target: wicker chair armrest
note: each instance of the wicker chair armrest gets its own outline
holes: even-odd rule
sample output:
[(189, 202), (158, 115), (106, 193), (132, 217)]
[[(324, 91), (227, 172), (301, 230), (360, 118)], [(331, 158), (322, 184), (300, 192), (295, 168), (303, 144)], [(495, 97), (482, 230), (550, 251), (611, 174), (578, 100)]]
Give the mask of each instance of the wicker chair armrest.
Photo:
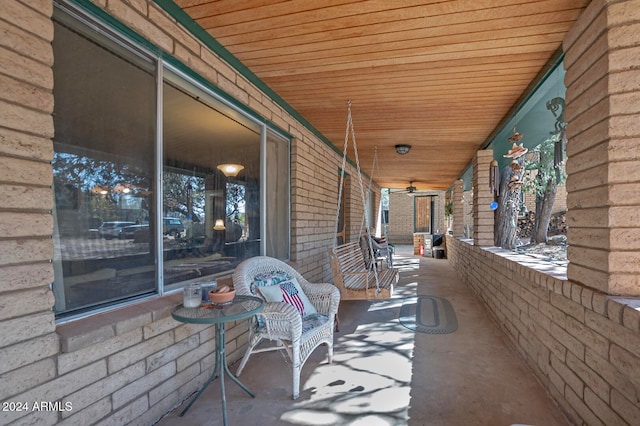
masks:
[(294, 306), (284, 302), (265, 302), (265, 308), (257, 315), (262, 315), (267, 329), (267, 333), (276, 337), (282, 337), (290, 340), (294, 340), (302, 335), (302, 320), (300, 314)]
[(305, 294), (309, 300), (314, 306), (319, 313), (330, 315), (334, 315), (337, 313), (340, 300), (340, 292), (333, 284), (325, 283), (307, 283), (301, 285)]

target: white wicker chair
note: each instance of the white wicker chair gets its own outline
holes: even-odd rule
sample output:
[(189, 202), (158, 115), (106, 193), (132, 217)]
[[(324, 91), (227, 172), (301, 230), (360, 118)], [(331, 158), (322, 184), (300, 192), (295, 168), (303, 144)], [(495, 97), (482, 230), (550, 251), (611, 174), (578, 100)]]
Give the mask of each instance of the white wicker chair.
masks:
[[(306, 323), (303, 331), (303, 320), (294, 306), (283, 302), (265, 302), (265, 308), (259, 315), (264, 323), (252, 327), (248, 347), (235, 374), (240, 375), (251, 354), (261, 352), (276, 350), (286, 350), (292, 363), (293, 373), (293, 399), (297, 399), (299, 395), (301, 368), (314, 349), (323, 344), (327, 345), (329, 363), (333, 359), (333, 347), (334, 321), (338, 309), (340, 294), (337, 288), (331, 284), (323, 283), (310, 283), (292, 267), (277, 259), (264, 256), (258, 256), (246, 260), (237, 266), (233, 276), (233, 283), (237, 294), (262, 297), (253, 284), (257, 276), (266, 276), (278, 273), (284, 273), (297, 280), (305, 294), (318, 313), (329, 317), (316, 322), (312, 328)], [(276, 346), (270, 346), (266, 348), (255, 348), (265, 339), (277, 342)]]

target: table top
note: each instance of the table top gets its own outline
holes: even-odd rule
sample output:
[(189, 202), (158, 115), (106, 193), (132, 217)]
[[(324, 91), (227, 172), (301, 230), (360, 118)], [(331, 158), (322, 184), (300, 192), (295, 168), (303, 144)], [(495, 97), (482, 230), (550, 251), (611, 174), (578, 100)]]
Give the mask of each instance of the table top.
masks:
[(217, 305), (206, 302), (196, 308), (186, 308), (181, 304), (174, 308), (172, 312), (172, 316), (175, 320), (187, 323), (202, 324), (208, 324), (223, 323), (247, 318), (261, 311), (264, 307), (264, 303), (262, 299), (252, 296), (236, 295), (234, 299), (229, 304)]

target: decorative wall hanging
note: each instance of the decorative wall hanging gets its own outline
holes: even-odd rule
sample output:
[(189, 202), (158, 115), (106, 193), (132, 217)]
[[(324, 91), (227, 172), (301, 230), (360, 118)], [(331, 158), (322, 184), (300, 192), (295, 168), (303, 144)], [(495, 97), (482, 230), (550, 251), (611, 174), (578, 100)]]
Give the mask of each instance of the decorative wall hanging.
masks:
[(490, 162), (490, 189), (493, 196), (499, 196), (500, 179), (499, 172), (498, 163), (495, 159)]
[(564, 151), (566, 144), (566, 134), (565, 130), (562, 130), (558, 138), (554, 144), (554, 166), (557, 167), (563, 163), (564, 159)]
[(546, 102), (546, 108), (553, 114), (556, 119), (554, 126), (554, 131), (550, 132), (550, 134), (558, 136), (554, 144), (554, 166), (559, 166), (564, 160), (564, 149), (566, 145), (566, 128), (567, 124), (564, 119), (565, 100), (561, 97), (558, 96)]
[(509, 136), (508, 141), (513, 143), (518, 142), (522, 139), (524, 135), (516, 131), (516, 126), (514, 125), (513, 133), (514, 133), (510, 138)]
[[(503, 155), (503, 157), (508, 158), (516, 159), (522, 156), (528, 152), (527, 148), (523, 147), (523, 143), (522, 142), (519, 146), (515, 143), (513, 143), (513, 147), (509, 150), (507, 154)], [(523, 135), (518, 133), (518, 135), (522, 136)], [(511, 141), (511, 137), (509, 140)]]

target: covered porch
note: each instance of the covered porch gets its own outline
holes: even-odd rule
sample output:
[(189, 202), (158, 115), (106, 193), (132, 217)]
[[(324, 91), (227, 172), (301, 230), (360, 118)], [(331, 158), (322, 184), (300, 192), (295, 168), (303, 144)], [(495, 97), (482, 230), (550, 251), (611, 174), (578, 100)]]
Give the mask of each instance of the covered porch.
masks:
[[(230, 424), (422, 424), (640, 425), (640, 173), (639, 0), (585, 0), (496, 2), (418, 1), (411, 14), (393, 2), (347, 1), (339, 9), (325, 1), (319, 28), (290, 20), (292, 16), (316, 18), (318, 11), (296, 14), (289, 6), (307, 7), (315, 2), (269, 2), (252, 12), (224, 13), (194, 3), (235, 6), (246, 2), (193, 0), (11, 0), (3, 11), (2, 80), (7, 90), (0, 91), (0, 230), (0, 368), (3, 414), (0, 425), (127, 425), (220, 424), (219, 388), (215, 382), (182, 419), (177, 411), (211, 375), (215, 345), (213, 327), (178, 323), (170, 315), (182, 298), (180, 286), (199, 274), (222, 280), (242, 258), (264, 254), (288, 260), (311, 282), (332, 282), (327, 252), (334, 240), (340, 169), (351, 176), (345, 208), (346, 238), (354, 241), (366, 209), (357, 188), (359, 172), (352, 157), (344, 168), (340, 151), (347, 100), (353, 98), (365, 181), (377, 150), (382, 164), (368, 187), (372, 207), (380, 204), (381, 187), (402, 191), (450, 191), (452, 227), (446, 238), (447, 259), (416, 257), (408, 246), (399, 248), (400, 287), (389, 301), (343, 303), (340, 312), (342, 327), (335, 337), (335, 362), (328, 366), (321, 348), (304, 364), (301, 399), (290, 400), (290, 366), (275, 352), (251, 359), (241, 378), (257, 395), (253, 400), (228, 381)], [(518, 118), (518, 130), (533, 138), (522, 122), (521, 106), (560, 55), (563, 59), (566, 111), (568, 266), (561, 272), (494, 247), (492, 200), (489, 182), (492, 158), (504, 158), (505, 150), (490, 143), (501, 125)], [(205, 217), (180, 241), (160, 227), (165, 217), (165, 172), (194, 182), (176, 186), (190, 202), (193, 189), (202, 190)], [(399, 322), (403, 306), (425, 295), (445, 298), (452, 303), (459, 324), (455, 332), (438, 335), (412, 331)], [(99, 241), (106, 264), (94, 262), (97, 224), (89, 212), (110, 197), (108, 223), (128, 221), (127, 211), (151, 211), (135, 225), (150, 237)], [(199, 138), (172, 138), (193, 115), (169, 106), (181, 104), (206, 106), (208, 112), (231, 120), (251, 140), (243, 142), (219, 125), (198, 132)], [(84, 170), (103, 160), (110, 170), (131, 170), (141, 202), (128, 203), (127, 187), (110, 175), (108, 188), (74, 171), (75, 156), (89, 159)], [(241, 218), (239, 208), (227, 213), (221, 191), (242, 192), (250, 201), (242, 237), (222, 217)], [(231, 363), (243, 356), (247, 341), (247, 321), (228, 328), (226, 349)], [(379, 31), (368, 38), (370, 56), (364, 52), (354, 22), (362, 7)], [(213, 30), (242, 32), (273, 53), (256, 54)], [(235, 184), (220, 168), (241, 153), (245, 180)], [(420, 28), (409, 33), (399, 18), (394, 40), (387, 38), (388, 18), (408, 17)], [(64, 263), (63, 249), (73, 253), (86, 248), (86, 268)], [(103, 109), (88, 117), (87, 108), (111, 93), (108, 86), (120, 90)], [(308, 29), (333, 45), (334, 51), (290, 31)], [(76, 306), (75, 290), (101, 297), (94, 305)], [(137, 244), (147, 244), (149, 255), (130, 263), (128, 258)], [(444, 216), (444, 197), (433, 197), (433, 216)], [(335, 41), (340, 33), (359, 42), (346, 49)], [(86, 51), (69, 48), (67, 36), (80, 40)], [(473, 201), (464, 204), (467, 180), (473, 185)], [(113, 59), (113, 68), (93, 61), (103, 55)], [(60, 109), (66, 99), (74, 115), (66, 119)], [(144, 89), (140, 100), (130, 101), (131, 88)], [(494, 25), (481, 31), (469, 25), (483, 20)], [(301, 41), (298, 53), (287, 49), (291, 38)], [(276, 21), (282, 25), (269, 34), (260, 29)], [(77, 72), (81, 63), (105, 72)], [(406, 144), (413, 146), (408, 157), (395, 149)], [(320, 76), (335, 69), (335, 83)], [(106, 93), (87, 97), (89, 86)], [(194, 250), (206, 240), (211, 252)], [(136, 74), (134, 79), (116, 69), (116, 65)], [(142, 118), (138, 135), (128, 130)], [(80, 138), (64, 131), (87, 130)], [(407, 39), (420, 43), (407, 52)], [(68, 74), (60, 68), (67, 53)], [(361, 59), (344, 69), (345, 59)], [(187, 207), (182, 219), (195, 218)]]
[[(459, 276), (447, 260), (413, 255), (413, 246), (397, 246), (396, 265), (400, 272), (400, 280), (393, 299), (376, 301), (342, 301), (340, 307), (341, 329), (336, 333), (333, 364), (327, 364), (325, 347), (318, 348), (303, 367), (300, 399), (293, 401), (290, 394), (291, 366), (282, 354), (273, 352), (254, 355), (239, 379), (257, 395), (253, 400), (230, 380), (225, 381), (230, 425), (273, 424), (332, 425), (336, 424), (389, 425), (403, 424), (416, 425), (500, 425), (523, 424), (554, 426), (569, 424), (562, 412), (498, 326), (478, 296)], [(415, 304), (416, 296), (435, 296), (447, 299), (454, 308), (458, 326), (454, 332), (443, 334), (431, 334), (412, 330), (402, 324), (406, 319), (403, 305)], [(191, 398), (165, 416), (157, 425), (222, 425), (219, 379), (215, 380), (182, 418), (178, 416)], [(201, 380), (205, 380), (212, 368), (202, 371)]]

